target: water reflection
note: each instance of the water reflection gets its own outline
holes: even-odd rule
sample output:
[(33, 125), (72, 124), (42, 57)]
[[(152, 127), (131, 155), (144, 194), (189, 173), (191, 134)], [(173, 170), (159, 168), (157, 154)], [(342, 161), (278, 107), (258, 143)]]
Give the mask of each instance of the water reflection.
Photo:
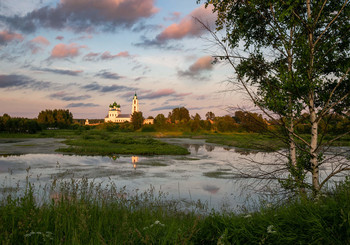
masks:
[(205, 185), (204, 187), (203, 185), (203, 190), (204, 190), (214, 195), (215, 194), (221, 189), (217, 186), (215, 185)]
[[(136, 156), (126, 155), (100, 156), (83, 156), (56, 154), (38, 154), (8, 155), (0, 157), (0, 184), (10, 188), (15, 186), (18, 181), (25, 187), (26, 176), (31, 183), (46, 184), (51, 184), (53, 179), (66, 180), (84, 178), (98, 182), (106, 183), (110, 181), (121, 187), (125, 186), (128, 192), (138, 189), (143, 192), (152, 186), (164, 192), (169, 193), (170, 197), (192, 200), (210, 201), (210, 208), (220, 209), (223, 198), (227, 198), (234, 208), (238, 205), (248, 205), (245, 200), (259, 200), (260, 196), (257, 192), (261, 185), (261, 181), (256, 188), (244, 189), (254, 184), (253, 179), (233, 179), (237, 174), (236, 170), (241, 168), (251, 170), (252, 161), (266, 162), (266, 168), (271, 168), (270, 163), (275, 163), (278, 159), (277, 154), (271, 153), (262, 153), (257, 151), (241, 150), (231, 147), (225, 147), (208, 143), (200, 139), (167, 139), (167, 142), (184, 146), (188, 148), (191, 154), (187, 156)], [(248, 153), (249, 157), (241, 156)]]
[(133, 167), (136, 171), (137, 165), (136, 163), (140, 162), (139, 161), (139, 157), (137, 156), (132, 156), (131, 159), (133, 166)]
[(205, 144), (204, 146), (207, 152), (212, 152), (215, 148), (215, 146), (213, 145)]

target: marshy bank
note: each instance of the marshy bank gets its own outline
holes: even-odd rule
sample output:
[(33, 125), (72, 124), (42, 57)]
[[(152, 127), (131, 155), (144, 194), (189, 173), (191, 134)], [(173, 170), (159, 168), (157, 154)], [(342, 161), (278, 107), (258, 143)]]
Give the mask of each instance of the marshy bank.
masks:
[(85, 179), (73, 180), (66, 182), (55, 182), (45, 188), (48, 199), (39, 199), (30, 184), (26, 185), (25, 192), (21, 195), (16, 194), (15, 188), (8, 192), (7, 196), (1, 199), (0, 208), (0, 239), (3, 244), (118, 244), (122, 243), (137, 244), (348, 244), (350, 240), (350, 182), (347, 181), (339, 185), (330, 192), (322, 196), (318, 200), (302, 199), (296, 199), (277, 204), (263, 203), (257, 212), (239, 214), (213, 211), (209, 214), (203, 215), (197, 211), (203, 208), (201, 204), (193, 205), (194, 209), (184, 212), (179, 201), (164, 199), (161, 193), (155, 193), (152, 189), (130, 196), (126, 194), (124, 189), (119, 189), (113, 184), (105, 187), (93, 184)]

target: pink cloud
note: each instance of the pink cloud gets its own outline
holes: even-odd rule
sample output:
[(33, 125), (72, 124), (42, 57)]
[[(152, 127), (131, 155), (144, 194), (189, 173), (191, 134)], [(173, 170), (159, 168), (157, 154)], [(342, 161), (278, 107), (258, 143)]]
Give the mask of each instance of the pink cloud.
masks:
[(130, 56), (128, 52), (126, 51), (121, 52), (115, 55), (113, 55), (108, 51), (105, 52), (101, 54), (101, 59), (104, 60), (108, 60), (121, 57), (128, 57)]
[(183, 71), (179, 71), (178, 74), (180, 76), (186, 76), (194, 78), (200, 78), (201, 72), (206, 71), (212, 70), (213, 68), (213, 63), (212, 65), (213, 59), (211, 56), (205, 56), (196, 60), (187, 70)]
[(40, 44), (45, 45), (49, 45), (50, 43), (46, 38), (42, 36), (39, 36), (31, 40), (31, 42)]
[(64, 38), (63, 36), (58, 36), (54, 39), (61, 40), (65, 39)]
[(91, 52), (87, 54), (84, 56), (84, 60), (89, 61), (107, 60), (111, 60), (117, 58), (126, 58), (131, 57), (131, 56), (128, 51), (123, 51), (113, 55), (110, 51), (106, 51), (102, 53), (97, 53)]
[(0, 31), (0, 45), (3, 44), (5, 44), (12, 41), (17, 40), (22, 41), (24, 39), (22, 35), (18, 33), (11, 32), (6, 30), (2, 30), (4, 31)]
[(42, 36), (39, 36), (31, 40), (28, 44), (28, 45), (32, 52), (32, 54), (36, 54), (38, 52), (43, 49), (44, 46), (48, 46), (50, 43), (46, 38)]
[(61, 58), (74, 57), (79, 55), (79, 52), (81, 48), (86, 48), (86, 46), (80, 46), (75, 43), (68, 44), (68, 45), (61, 43), (62, 44), (58, 44), (52, 49), (51, 56), (53, 58)]
[(210, 5), (206, 8), (202, 5), (183, 18), (178, 24), (176, 23), (173, 24), (164, 29), (156, 38), (159, 41), (164, 41), (172, 39), (181, 39), (187, 36), (200, 36), (206, 30), (193, 18), (197, 18), (206, 23), (209, 25), (214, 25), (216, 18), (216, 14), (212, 13), (212, 6)]
[(212, 65), (213, 58), (210, 56), (206, 56), (199, 58), (196, 62), (189, 67), (189, 70), (193, 72), (197, 72), (203, 70), (211, 70), (213, 67), (213, 63)]

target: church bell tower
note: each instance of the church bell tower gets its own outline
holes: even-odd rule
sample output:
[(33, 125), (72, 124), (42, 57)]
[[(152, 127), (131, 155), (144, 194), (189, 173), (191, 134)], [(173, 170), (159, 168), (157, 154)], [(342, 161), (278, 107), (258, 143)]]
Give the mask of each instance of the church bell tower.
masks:
[(135, 112), (139, 112), (139, 106), (136, 91), (135, 94), (133, 98), (132, 107), (132, 114)]

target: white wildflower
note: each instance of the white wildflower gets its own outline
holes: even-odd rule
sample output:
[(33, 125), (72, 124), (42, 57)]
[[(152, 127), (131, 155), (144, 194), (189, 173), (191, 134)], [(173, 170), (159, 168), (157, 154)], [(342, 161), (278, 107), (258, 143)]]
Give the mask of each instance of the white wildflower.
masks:
[(248, 215), (243, 216), (243, 218), (251, 218), (253, 216), (250, 214), (246, 214)]
[(278, 231), (274, 230), (274, 226), (273, 225), (269, 225), (267, 228), (267, 233), (273, 234), (277, 232)]

